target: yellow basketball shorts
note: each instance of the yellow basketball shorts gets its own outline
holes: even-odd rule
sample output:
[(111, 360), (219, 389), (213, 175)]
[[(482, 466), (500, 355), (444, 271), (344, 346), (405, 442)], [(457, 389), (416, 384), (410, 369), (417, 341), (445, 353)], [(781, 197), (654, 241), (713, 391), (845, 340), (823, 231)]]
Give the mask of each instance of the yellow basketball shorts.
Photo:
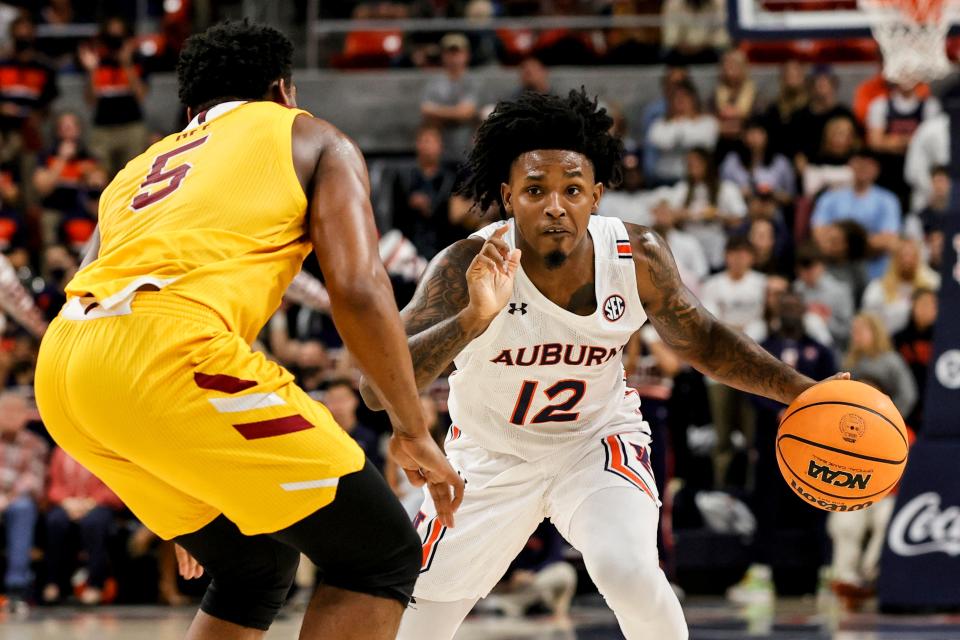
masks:
[(113, 489), (144, 524), (165, 539), (196, 531), (222, 513), (248, 535), (273, 532), (287, 527), (334, 500), (339, 478), (364, 467), (363, 450), (335, 423), (328, 410), (295, 385), (291, 374), (256, 351), (225, 327), (223, 320), (208, 307), (162, 292), (137, 292), (129, 312), (122, 315), (62, 314), (51, 325), (42, 342), (36, 373), (36, 396), (42, 419), (54, 441)]

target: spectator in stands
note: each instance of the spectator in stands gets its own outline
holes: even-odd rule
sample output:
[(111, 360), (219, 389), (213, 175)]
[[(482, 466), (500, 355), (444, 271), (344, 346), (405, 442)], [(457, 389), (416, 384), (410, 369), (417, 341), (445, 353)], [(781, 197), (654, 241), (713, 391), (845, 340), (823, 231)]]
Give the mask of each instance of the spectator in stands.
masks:
[(43, 267), (40, 272), (42, 279), (34, 278), (33, 285), (35, 303), (42, 312), (46, 321), (52, 321), (59, 313), (66, 300), (65, 289), (66, 285), (73, 277), (78, 269), (79, 263), (78, 256), (63, 245), (51, 245), (44, 248), (42, 263)]
[(383, 467), (383, 458), (380, 451), (380, 438), (376, 432), (358, 421), (356, 413), (359, 405), (359, 399), (352, 383), (348, 379), (338, 378), (327, 383), (323, 398), (323, 403), (329, 410), (335, 420), (361, 447), (369, 461), (382, 471)]
[(421, 103), (421, 114), (425, 122), (439, 128), (443, 134), (443, 148), (446, 159), (459, 163), (469, 148), (477, 119), (479, 101), (479, 88), (475, 80), (467, 75), (470, 57), (469, 42), (462, 33), (448, 33), (441, 40), (443, 75), (436, 77), (427, 84)]
[(717, 120), (711, 115), (702, 113), (699, 99), (695, 86), (689, 82), (682, 82), (674, 86), (669, 98), (669, 107), (667, 113), (653, 122), (647, 134), (647, 143), (657, 150), (658, 157), (653, 172), (649, 177), (653, 186), (676, 183), (686, 177), (687, 155), (689, 151), (696, 148), (713, 149), (717, 141), (718, 129)]
[(48, 446), (39, 436), (25, 429), (32, 415), (25, 396), (12, 391), (0, 391), (0, 519), (4, 521), (6, 544), (6, 570), (4, 583), (10, 612), (18, 614), (26, 613), (32, 578), (30, 567), (30, 553), (33, 546), (35, 524), (38, 516), (37, 501), (43, 493)]
[(905, 328), (909, 323), (914, 292), (921, 289), (938, 290), (941, 277), (922, 261), (919, 241), (909, 239), (899, 240), (885, 273), (869, 283), (863, 295), (862, 310), (876, 314), (882, 320), (889, 334), (894, 334)]
[(33, 175), (33, 184), (43, 206), (43, 236), (47, 245), (61, 242), (79, 251), (92, 234), (95, 223), (95, 204), (100, 192), (107, 182), (107, 176), (100, 163), (89, 151), (84, 142), (80, 119), (75, 113), (66, 112), (59, 115), (56, 120), (55, 140), (46, 152), (40, 155), (37, 167)]
[(873, 381), (889, 396), (902, 415), (910, 415), (917, 400), (917, 389), (912, 374), (901, 356), (893, 349), (889, 334), (881, 318), (875, 314), (868, 312), (862, 312), (853, 318), (851, 336), (851, 344), (843, 363), (843, 368), (850, 371), (854, 380), (865, 379)]
[(734, 48), (723, 55), (717, 84), (712, 97), (712, 107), (718, 119), (718, 132), (717, 153), (719, 158), (723, 158), (736, 147), (742, 136), (744, 130), (743, 125), (753, 112), (757, 96), (756, 85), (749, 76), (749, 70), (746, 54)]
[(662, 43), (665, 59), (669, 62), (687, 64), (700, 64), (716, 62), (718, 58), (718, 53), (729, 46), (730, 38), (726, 28), (726, 6), (722, 0), (666, 0), (661, 11), (663, 28)]
[[(494, 30), (489, 28), (471, 30), (467, 35), (470, 46), (471, 56), (471, 66), (483, 66), (496, 64), (503, 56), (504, 46), (502, 41)], [(495, 16), (495, 8), (491, 0), (470, 0), (463, 10), (463, 17), (478, 26), (482, 26)]]
[[(276, 360), (297, 374), (331, 368), (331, 360), (314, 324), (315, 316), (320, 314), (305, 308), (296, 309), (295, 322), (289, 322), (288, 315), (294, 310), (284, 301), (269, 322), (267, 339), (269, 351)], [(300, 322), (303, 318), (306, 322)]]
[(27, 231), (26, 222), (20, 211), (21, 193), (19, 177), (20, 173), (18, 163), (12, 162), (4, 162), (0, 159), (0, 252), (6, 255), (18, 267), (24, 266), (30, 261), (27, 252)]
[[(644, 106), (639, 119), (639, 140), (648, 140), (649, 130), (656, 121), (667, 116), (669, 105), (674, 88), (681, 84), (690, 84), (689, 70), (684, 66), (667, 66), (661, 79), (661, 95), (648, 103)], [(655, 175), (659, 154), (657, 148), (651, 144), (644, 144), (643, 168), (644, 174), (650, 176)]]
[[(701, 293), (701, 300), (704, 306), (724, 323), (744, 332), (755, 340), (763, 340), (766, 332), (764, 318), (766, 283), (766, 277), (753, 270), (754, 258), (753, 249), (748, 240), (741, 236), (734, 236), (727, 241), (725, 249), (726, 269), (707, 280)], [(731, 436), (734, 430), (741, 430), (748, 442), (753, 441), (753, 408), (746, 395), (737, 390), (709, 380), (708, 389), (711, 413), (717, 436), (717, 442), (714, 454), (714, 487), (718, 489), (727, 486), (727, 470), (733, 458), (733, 442)]]
[(829, 121), (838, 117), (846, 117), (855, 128), (856, 120), (850, 108), (839, 102), (837, 95), (839, 79), (828, 65), (820, 65), (813, 69), (808, 79), (810, 99), (806, 107), (797, 112), (794, 122), (806, 143), (799, 151), (809, 159), (815, 154), (823, 138), (824, 129)]
[[(928, 202), (931, 194), (934, 171), (939, 167), (948, 167), (950, 163), (951, 144), (950, 120), (946, 113), (941, 113), (922, 122), (910, 140), (905, 158), (904, 169), (904, 178), (913, 190), (911, 195), (910, 208), (915, 211), (925, 206)], [(946, 176), (949, 180), (949, 173), (945, 171)]]
[(535, 55), (528, 55), (520, 61), (517, 68), (518, 72), (519, 87), (514, 92), (510, 99), (514, 100), (519, 97), (523, 92), (530, 91), (538, 93), (547, 94), (552, 92), (549, 70), (542, 60)]
[(648, 226), (652, 225), (652, 209), (665, 195), (664, 189), (650, 190), (644, 189), (645, 183), (638, 152), (626, 152), (623, 157), (621, 165), (622, 179), (619, 185), (614, 189), (607, 191), (600, 203), (598, 213), (602, 215), (620, 218), (626, 222)]
[(58, 95), (55, 71), (36, 49), (35, 25), (30, 18), (22, 14), (10, 24), (10, 34), (13, 44), (12, 54), (0, 60), (0, 130), (6, 134), (13, 134), (18, 148), (22, 147), (35, 151), (41, 147), (41, 128), (51, 103)]
[(853, 121), (846, 117), (842, 116), (831, 119), (825, 126), (821, 142), (815, 155), (808, 157), (801, 153), (796, 156), (795, 165), (803, 183), (803, 194), (810, 198), (818, 196), (825, 189), (850, 186), (853, 182), (853, 172), (849, 165), (850, 159), (861, 145)]
[(393, 226), (402, 232), (416, 247), (420, 255), (427, 259), (433, 258), (439, 251), (464, 234), (455, 228), (450, 222), (450, 200), (456, 180), (456, 173), (442, 163), (443, 141), (440, 130), (430, 125), (425, 125), (418, 130), (416, 140), (416, 164), (410, 167), (398, 169), (393, 177), (391, 205)]
[(484, 607), (500, 611), (508, 617), (520, 617), (533, 607), (542, 607), (548, 612), (560, 618), (566, 617), (576, 590), (577, 580), (577, 570), (563, 558), (563, 553), (567, 545), (552, 523), (545, 521), (538, 526), (492, 593), (484, 601)]
[(854, 312), (854, 300), (850, 287), (839, 281), (827, 271), (820, 251), (814, 243), (809, 242), (798, 248), (796, 256), (796, 269), (797, 279), (793, 285), (796, 292), (802, 295), (807, 305), (807, 310), (821, 317), (826, 323), (834, 345), (840, 350), (846, 349), (849, 338), (850, 325)]
[(911, 83), (893, 84), (890, 95), (877, 97), (870, 103), (866, 119), (867, 143), (875, 152), (894, 154), (902, 157), (906, 152), (910, 141), (918, 128), (922, 123), (939, 115), (942, 111), (939, 101), (933, 96), (921, 97), (918, 85)]
[(63, 593), (69, 593), (76, 549), (71, 540), (72, 535), (79, 534), (81, 549), (85, 552), (88, 575), (84, 589), (80, 595), (80, 602), (87, 605), (99, 604), (103, 597), (103, 588), (108, 576), (107, 540), (114, 526), (116, 513), (123, 508), (123, 503), (107, 486), (59, 447), (55, 447), (50, 461), (49, 472), (49, 483), (46, 494), (49, 509), (46, 515), (46, 584), (41, 595), (45, 603), (59, 602)]
[[(752, 396), (756, 415), (756, 432), (753, 450), (755, 461), (753, 468), (753, 481), (747, 483), (752, 489), (751, 508), (757, 519), (757, 528), (753, 538), (752, 562), (743, 579), (727, 592), (728, 598), (739, 603), (772, 602), (775, 593), (771, 566), (778, 562), (781, 551), (778, 544), (777, 530), (785, 527), (783, 514), (795, 503), (786, 500), (785, 494), (791, 491), (784, 483), (778, 481), (780, 476), (775, 454), (775, 442), (779, 421), (785, 405), (759, 396)], [(802, 374), (818, 381), (835, 374), (836, 364), (833, 352), (810, 335), (805, 326), (806, 305), (802, 294), (785, 290), (776, 294), (776, 313), (768, 313), (770, 336), (760, 344), (764, 349)]]
[(925, 245), (925, 253), (932, 268), (939, 270), (942, 254), (946, 216), (950, 214), (952, 182), (949, 167), (942, 166), (933, 168), (931, 173), (929, 197), (919, 211), (908, 216), (905, 222), (905, 235), (923, 240)]
[(860, 224), (852, 220), (842, 220), (837, 223), (826, 225), (820, 233), (821, 242), (814, 241), (821, 252), (828, 273), (849, 288), (855, 302), (860, 300), (868, 282), (866, 264), (866, 259), (868, 248), (867, 232)]
[(747, 212), (746, 204), (740, 191), (734, 183), (720, 179), (711, 154), (706, 149), (696, 148), (687, 153), (687, 179), (677, 184), (670, 192), (671, 204), (678, 209), (679, 220), (684, 229), (696, 237), (703, 247), (711, 269), (719, 269), (724, 263), (724, 250), (728, 229), (741, 224)]
[(869, 107), (867, 115), (867, 143), (872, 150), (877, 153), (881, 161), (880, 183), (897, 193), (905, 207), (909, 201), (909, 188), (904, 179), (905, 167), (905, 158), (910, 141), (922, 122), (933, 118), (941, 113), (940, 102), (933, 96), (922, 97), (916, 84), (910, 83), (893, 84), (889, 96), (876, 97)]
[[(792, 271), (792, 266), (789, 262), (792, 251), (788, 251), (786, 246), (788, 238), (783, 235), (778, 236), (777, 228), (774, 220), (768, 217), (751, 218), (747, 228), (747, 237), (754, 251), (755, 261), (754, 269), (758, 272), (767, 275), (786, 275)], [(758, 195), (753, 198), (763, 197)]]
[(809, 98), (805, 76), (805, 67), (798, 60), (789, 60), (781, 66), (779, 92), (774, 102), (770, 104), (763, 114), (762, 119), (769, 134), (770, 144), (774, 151), (792, 159), (801, 149), (805, 143), (806, 134), (795, 125), (795, 118), (800, 111), (807, 106)]
[(652, 208), (653, 221), (652, 226), (667, 242), (674, 256), (683, 281), (689, 287), (696, 293), (700, 291), (700, 286), (710, 271), (708, 261), (702, 245), (695, 236), (677, 228), (677, 211), (666, 199), (660, 198)]
[(79, 47), (78, 57), (88, 76), (86, 97), (94, 110), (90, 141), (91, 152), (104, 164), (109, 175), (114, 175), (131, 159), (143, 151), (146, 146), (147, 130), (144, 120), (143, 105), (147, 90), (145, 82), (143, 65), (134, 58), (136, 43), (131, 37), (128, 25), (121, 17), (111, 17), (104, 22), (95, 46), (87, 45)]
[[(781, 294), (791, 291), (791, 282), (787, 277), (775, 274), (767, 276), (766, 285), (766, 297), (765, 318), (767, 330), (776, 330), (779, 326), (780, 311), (779, 306)], [(825, 321), (821, 316), (806, 310), (803, 316), (803, 323), (806, 334), (824, 346), (833, 347), (833, 340)]]
[(775, 200), (782, 205), (791, 205), (796, 194), (796, 180), (792, 164), (785, 156), (774, 152), (769, 143), (769, 137), (762, 120), (755, 118), (747, 121), (743, 128), (742, 144), (726, 155), (720, 169), (721, 178), (736, 183), (746, 197), (757, 190), (760, 185), (770, 190)]
[(872, 258), (868, 267), (868, 275), (872, 278), (879, 277), (886, 269), (889, 253), (897, 246), (898, 238), (902, 225), (900, 203), (892, 192), (875, 184), (879, 173), (879, 164), (875, 156), (862, 149), (851, 158), (850, 163), (854, 180), (851, 187), (834, 189), (825, 194), (818, 200), (811, 220), (815, 238), (822, 248), (824, 243), (823, 230), (826, 225), (841, 220), (855, 220), (868, 231), (868, 245)]
[(894, 335), (893, 339), (894, 347), (911, 370), (917, 390), (917, 400), (912, 412), (904, 417), (906, 422), (913, 430), (918, 432), (923, 428), (924, 418), (923, 414), (927, 376), (933, 353), (933, 333), (938, 314), (938, 301), (937, 292), (931, 289), (916, 289), (913, 294), (911, 316), (906, 328)]
[(882, 61), (878, 61), (873, 75), (859, 83), (854, 91), (852, 103), (852, 111), (860, 124), (865, 126), (870, 105), (876, 98), (889, 96), (890, 82), (884, 77)]

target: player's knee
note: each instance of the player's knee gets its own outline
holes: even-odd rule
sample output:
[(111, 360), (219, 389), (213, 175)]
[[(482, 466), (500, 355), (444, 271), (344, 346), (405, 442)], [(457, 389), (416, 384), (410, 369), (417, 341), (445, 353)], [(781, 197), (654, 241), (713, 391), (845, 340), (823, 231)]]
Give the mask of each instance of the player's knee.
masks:
[(299, 552), (292, 548), (278, 551), (276, 561), (272, 566), (244, 567), (239, 558), (236, 572), (214, 574), (201, 605), (201, 610), (212, 616), (248, 628), (267, 630), (283, 605), (294, 580), (299, 562)]
[(657, 585), (662, 578), (660, 568), (656, 561), (656, 556), (646, 559), (635, 554), (625, 553), (621, 550), (612, 549), (604, 552), (587, 561), (587, 567), (592, 578), (603, 595), (615, 607), (622, 602), (629, 602), (631, 607), (642, 606), (651, 599), (637, 596), (642, 592), (648, 592), (652, 585)]

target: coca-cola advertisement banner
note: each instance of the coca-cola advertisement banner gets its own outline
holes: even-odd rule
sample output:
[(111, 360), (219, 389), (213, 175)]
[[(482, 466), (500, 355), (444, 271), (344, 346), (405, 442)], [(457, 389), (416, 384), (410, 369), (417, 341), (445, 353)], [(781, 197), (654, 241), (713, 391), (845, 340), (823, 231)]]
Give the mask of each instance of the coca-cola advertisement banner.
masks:
[(921, 438), (911, 449), (909, 462), (901, 486), (893, 516), (888, 527), (878, 586), (878, 594), (881, 607), (892, 610), (943, 610), (960, 608), (960, 482), (957, 475), (960, 458), (960, 439), (935, 439)]

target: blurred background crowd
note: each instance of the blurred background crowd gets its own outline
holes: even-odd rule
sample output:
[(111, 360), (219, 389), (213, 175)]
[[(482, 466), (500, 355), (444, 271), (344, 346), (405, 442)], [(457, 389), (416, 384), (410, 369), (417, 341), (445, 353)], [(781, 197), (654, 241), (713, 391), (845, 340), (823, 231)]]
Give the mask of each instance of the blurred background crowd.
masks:
[[(660, 82), (642, 88), (643, 103), (626, 106), (599, 93), (624, 144), (623, 182), (605, 194), (599, 213), (650, 226), (667, 238), (687, 285), (717, 317), (751, 336), (777, 357), (817, 380), (842, 369), (889, 394), (913, 431), (923, 428), (924, 381), (931, 356), (943, 235), (950, 193), (948, 121), (929, 86), (888, 84), (877, 72), (841, 97), (839, 68), (798, 50), (784, 49), (775, 64), (762, 52), (730, 42), (723, 2), (708, 0), (414, 0), (269, 3), (252, 14), (287, 22), (302, 51), (305, 12), (315, 10), (333, 26), (353, 20), (361, 27), (336, 31), (306, 56), (361, 77), (361, 69), (405, 67), (424, 70), (419, 111), (401, 114), (412, 133), (404, 150), (369, 156), (381, 252), (402, 308), (428, 261), (450, 243), (499, 218), (498, 211), (480, 212), (455, 194), (459, 162), (470, 147), (473, 132), (497, 101), (528, 91), (551, 92), (556, 65), (653, 65)], [(65, 300), (63, 291), (95, 226), (99, 193), (125, 162), (174, 129), (159, 127), (146, 116), (153, 80), (170, 74), (185, 36), (220, 18), (246, 15), (259, 3), (173, 0), (134, 3), (51, 0), (0, 4), (0, 310), (0, 531), (6, 593), (13, 602), (109, 601), (178, 603), (199, 588), (177, 582), (171, 549), (141, 527), (114, 494), (50, 442), (32, 402), (33, 371), (40, 335)], [(824, 516), (790, 495), (774, 459), (774, 438), (782, 405), (719, 385), (685, 365), (646, 327), (633, 337), (623, 358), (630, 385), (638, 389), (653, 436), (654, 464), (664, 502), (660, 544), (664, 567), (679, 588), (762, 602), (779, 593), (806, 593), (832, 588), (853, 608), (871, 593), (890, 504), (864, 513)], [(316, 261), (311, 259), (255, 346), (290, 370), (360, 443), (413, 515), (420, 497), (385, 453), (389, 423), (357, 402), (358, 373), (336, 332)], [(536, 534), (486, 607), (514, 616), (537, 607), (563, 613), (575, 589), (590, 590), (575, 554), (547, 524)], [(519, 18), (517, 29), (363, 30), (372, 21), (397, 20), (400, 26), (439, 16), (464, 25), (494, 16)], [(422, 398), (439, 442), (447, 436), (446, 381), (441, 377)], [(493, 92), (476, 69), (507, 67), (516, 78), (508, 92)], [(554, 16), (584, 17), (587, 29), (550, 28)], [(592, 21), (648, 16), (621, 29)], [(777, 80), (756, 82), (757, 58)], [(79, 88), (83, 100), (63, 101), (63, 85)], [(390, 110), (391, 95), (380, 95), (381, 108)], [(847, 51), (850, 61), (872, 55)], [(304, 566), (301, 587), (313, 580)]]

